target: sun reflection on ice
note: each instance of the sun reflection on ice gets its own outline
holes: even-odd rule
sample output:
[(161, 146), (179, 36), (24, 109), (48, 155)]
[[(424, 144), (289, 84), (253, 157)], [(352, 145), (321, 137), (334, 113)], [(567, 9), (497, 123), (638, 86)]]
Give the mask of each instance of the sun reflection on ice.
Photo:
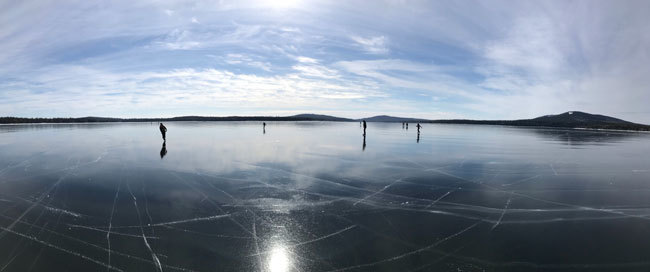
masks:
[(289, 255), (287, 251), (284, 247), (280, 245), (281, 246), (274, 246), (271, 252), (267, 261), (268, 270), (271, 272), (285, 272), (290, 271), (291, 264), (291, 260)]

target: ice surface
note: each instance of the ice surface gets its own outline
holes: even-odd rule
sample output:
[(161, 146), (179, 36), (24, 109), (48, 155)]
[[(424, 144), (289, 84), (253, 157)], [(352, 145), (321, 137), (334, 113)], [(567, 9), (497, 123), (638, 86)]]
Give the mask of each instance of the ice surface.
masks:
[(265, 134), (258, 122), (232, 122), (200, 123), (168, 123), (168, 141), (163, 145), (155, 123), (0, 126), (0, 271), (500, 271), (561, 270), (645, 271), (650, 269), (650, 210), (650, 158), (650, 135), (640, 133), (602, 132), (458, 125), (428, 125), (416, 142), (417, 132), (403, 130), (400, 124), (369, 123), (365, 140), (357, 123), (305, 122), (267, 123)]

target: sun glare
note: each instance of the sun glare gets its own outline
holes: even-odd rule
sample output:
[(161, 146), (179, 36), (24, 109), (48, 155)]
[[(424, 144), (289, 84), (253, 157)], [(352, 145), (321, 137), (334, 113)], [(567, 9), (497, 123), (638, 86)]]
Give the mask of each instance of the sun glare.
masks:
[(290, 270), (291, 261), (288, 253), (285, 248), (279, 246), (273, 248), (267, 262), (268, 268), (270, 272), (286, 272)]
[(299, 4), (300, 0), (266, 0), (265, 2), (269, 4), (272, 7), (278, 9), (284, 9), (296, 7)]

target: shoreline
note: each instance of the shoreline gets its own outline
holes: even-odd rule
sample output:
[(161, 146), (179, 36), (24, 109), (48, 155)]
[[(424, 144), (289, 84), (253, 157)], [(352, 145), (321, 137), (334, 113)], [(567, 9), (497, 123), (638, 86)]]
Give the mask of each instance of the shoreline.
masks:
[[(608, 129), (600, 128), (578, 127), (554, 126), (517, 125), (490, 123), (493, 121), (486, 121), (486, 123), (482, 123), (479, 121), (475, 123), (459, 122), (447, 122), (449, 121), (438, 122), (432, 121), (434, 122), (418, 122), (423, 124), (444, 125), (466, 125), (497, 126), (515, 128), (534, 128), (555, 129), (574, 130), (589, 131), (612, 132), (627, 132), (650, 133), (650, 129), (645, 130), (641, 129), (637, 130), (632, 129), (628, 130), (622, 129)], [(162, 121), (99, 121), (97, 122), (40, 122), (4, 123), (0, 123), (0, 126), (38, 125), (72, 125), (76, 124), (85, 125), (90, 125), (95, 124), (100, 125), (124, 123), (125, 124), (150, 123), (158, 123)], [(207, 123), (212, 122), (258, 122), (262, 121), (273, 122), (328, 122), (347, 123), (360, 122), (356, 120), (348, 121), (322, 120), (162, 120), (167, 123), (184, 122), (203, 122)], [(402, 122), (388, 122), (368, 121), (368, 123), (392, 123), (399, 124)]]

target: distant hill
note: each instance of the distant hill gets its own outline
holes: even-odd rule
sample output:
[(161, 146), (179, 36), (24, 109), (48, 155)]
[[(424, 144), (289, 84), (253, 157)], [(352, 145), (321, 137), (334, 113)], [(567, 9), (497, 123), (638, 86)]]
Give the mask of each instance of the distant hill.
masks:
[(289, 116), (292, 118), (305, 119), (317, 121), (342, 121), (340, 122), (355, 121), (352, 119), (344, 118), (326, 115), (312, 114), (297, 114), (299, 115)]
[(361, 119), (350, 119), (326, 115), (312, 114), (301, 114), (290, 116), (239, 116), (217, 117), (193, 116), (185, 116), (169, 118), (128, 118), (124, 119), (118, 118), (96, 117), (68, 118), (31, 118), (9, 117), (0, 117), (0, 124), (23, 123), (81, 123), (104, 122), (157, 122), (180, 121), (331, 121), (346, 122), (366, 120), (368, 122), (410, 122), (452, 124), (470, 124), (493, 125), (522, 126), (533, 126), (575, 128), (600, 129), (623, 130), (650, 131), (650, 126), (631, 122), (607, 116), (587, 113), (578, 111), (571, 111), (560, 114), (543, 116), (531, 119), (509, 120), (470, 120), (462, 119), (432, 120), (412, 118), (397, 117), (382, 115)]
[(477, 124), (498, 125), (521, 126), (536, 126), (551, 127), (574, 128), (624, 130), (650, 131), (650, 126), (626, 121), (608, 116), (593, 114), (577, 111), (570, 111), (560, 114), (543, 116), (531, 119), (509, 120), (431, 120), (427, 123), (441, 123), (464, 124)]
[(356, 121), (360, 121), (364, 120), (368, 122), (419, 122), (425, 122), (430, 121), (425, 119), (408, 118), (400, 117), (396, 117), (384, 115), (378, 115), (380, 116), (376, 116), (368, 118), (359, 119)]
[(554, 115), (548, 115), (535, 118), (529, 121), (541, 122), (559, 125), (563, 125), (570, 126), (586, 124), (634, 124), (634, 123), (611, 117), (602, 115), (592, 114), (587, 113), (578, 111), (571, 111), (560, 114)]
[(608, 129), (629, 130), (641, 130), (648, 131), (650, 130), (650, 126), (635, 123), (607, 116), (576, 111), (570, 111), (561, 114), (553, 115), (548, 115), (532, 119), (512, 121), (516, 123), (514, 125), (533, 126), (561, 127), (572, 128)]

